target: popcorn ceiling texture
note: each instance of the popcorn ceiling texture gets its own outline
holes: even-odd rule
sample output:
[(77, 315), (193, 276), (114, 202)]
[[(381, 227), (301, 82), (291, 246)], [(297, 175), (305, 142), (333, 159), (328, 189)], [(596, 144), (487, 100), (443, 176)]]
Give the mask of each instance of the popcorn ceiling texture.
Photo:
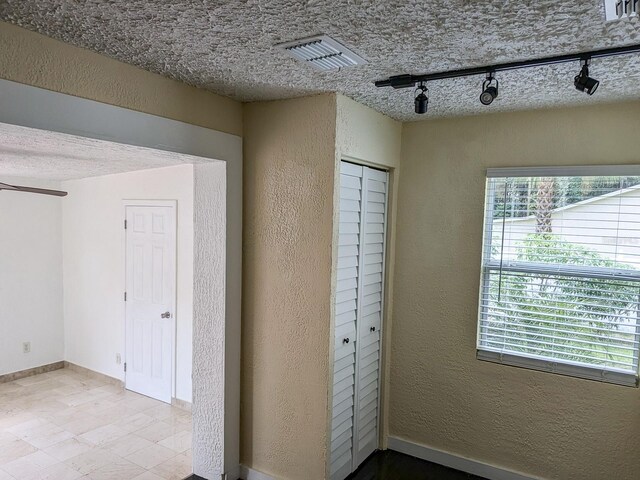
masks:
[(50, 131), (0, 123), (0, 174), (4, 177), (13, 176), (55, 180), (68, 180), (184, 164), (198, 163), (206, 160), (194, 156), (82, 137)]
[[(592, 75), (603, 82), (593, 98), (574, 90), (573, 79), (580, 67), (576, 64), (530, 69), (500, 74), (500, 97), (488, 108), (478, 102), (482, 77), (430, 82), (430, 114), (421, 117), (413, 113), (413, 90), (376, 89), (373, 81), (400, 73), (425, 73), (637, 43), (640, 39), (639, 21), (605, 23), (603, 0), (524, 0), (518, 1), (496, 0), (399, 0), (382, 2), (371, 0), (329, 1), (259, 0), (235, 1), (183, 0), (168, 2), (157, 0), (122, 2), (116, 1), (4, 0), (0, 5), (0, 19), (140, 67), (242, 101), (271, 100), (335, 90), (397, 119), (409, 120), (483, 113), (490, 111), (529, 109), (639, 98), (640, 55), (593, 61)], [(272, 45), (320, 33), (331, 35), (368, 60), (369, 64), (336, 72), (319, 72), (294, 60)]]

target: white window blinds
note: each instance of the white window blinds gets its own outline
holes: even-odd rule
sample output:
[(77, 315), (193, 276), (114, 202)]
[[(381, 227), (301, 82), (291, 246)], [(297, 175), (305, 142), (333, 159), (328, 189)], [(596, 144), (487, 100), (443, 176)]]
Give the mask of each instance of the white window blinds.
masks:
[(640, 326), (640, 172), (626, 167), (617, 171), (618, 176), (603, 175), (602, 169), (560, 170), (493, 170), (488, 172), (478, 331), (478, 357), (482, 359), (633, 386), (637, 383)]

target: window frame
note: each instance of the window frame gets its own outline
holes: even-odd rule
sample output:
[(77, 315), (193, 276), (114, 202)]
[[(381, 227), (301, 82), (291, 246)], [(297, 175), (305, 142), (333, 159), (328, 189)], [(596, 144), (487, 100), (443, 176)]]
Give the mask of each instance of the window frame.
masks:
[[(478, 306), (476, 345), (476, 359), (483, 361), (597, 381), (638, 388), (639, 382), (640, 359), (634, 372), (609, 367), (587, 366), (583, 364), (566, 360), (554, 360), (533, 354), (525, 354), (501, 352), (482, 345), (483, 324), (487, 314), (483, 310), (483, 296), (487, 295), (490, 287), (489, 277), (493, 271), (508, 271), (522, 273), (558, 274), (557, 265), (550, 265), (532, 262), (513, 262), (489, 261), (493, 235), (493, 216), (495, 196), (495, 184), (491, 179), (518, 177), (572, 177), (595, 176), (640, 176), (640, 165), (611, 166), (543, 167), (488, 168), (486, 172), (485, 181), (483, 232), (481, 254), (481, 271)], [(640, 273), (630, 276), (627, 271), (617, 271), (603, 267), (573, 266), (569, 265), (562, 271), (577, 277), (592, 279), (611, 279), (611, 272), (616, 272), (616, 279), (637, 281), (640, 289)], [(636, 326), (636, 335), (640, 336), (640, 320)]]

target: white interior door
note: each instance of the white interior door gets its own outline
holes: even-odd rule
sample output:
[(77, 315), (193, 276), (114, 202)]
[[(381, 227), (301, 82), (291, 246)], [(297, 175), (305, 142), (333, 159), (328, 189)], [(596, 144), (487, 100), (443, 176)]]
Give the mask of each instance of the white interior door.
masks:
[(158, 202), (158, 206), (145, 201), (145, 205), (127, 205), (125, 230), (126, 242), (126, 344), (125, 383), (128, 389), (168, 403), (171, 403), (174, 345), (174, 315), (176, 272), (176, 224), (175, 205), (166, 206), (167, 202)]
[(336, 297), (334, 367), (330, 468), (331, 480), (342, 480), (358, 467), (378, 446), (380, 349), (384, 290), (384, 262), (388, 173), (363, 166), (341, 162)]

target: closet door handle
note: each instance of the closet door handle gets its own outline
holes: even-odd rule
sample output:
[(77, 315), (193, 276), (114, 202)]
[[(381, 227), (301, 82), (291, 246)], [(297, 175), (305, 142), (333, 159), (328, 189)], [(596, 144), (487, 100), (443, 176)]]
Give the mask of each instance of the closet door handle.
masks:
[(374, 332), (376, 331), (376, 327), (375, 326), (371, 326), (373, 327), (370, 327), (370, 332)]
[(351, 341), (350, 340), (349, 338), (345, 338), (344, 340), (343, 338), (343, 343), (346, 344), (347, 344)]

